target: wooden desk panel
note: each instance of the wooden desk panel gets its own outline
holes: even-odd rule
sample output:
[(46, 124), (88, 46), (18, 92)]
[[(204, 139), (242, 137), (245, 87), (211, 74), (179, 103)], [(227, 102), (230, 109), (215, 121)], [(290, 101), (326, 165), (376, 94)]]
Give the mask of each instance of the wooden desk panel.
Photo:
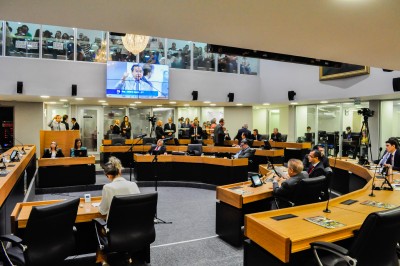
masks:
[(75, 147), (74, 146), (74, 142), (76, 138), (80, 138), (80, 131), (78, 130), (56, 131), (42, 130), (40, 132), (40, 157), (42, 157), (44, 153), (44, 148), (49, 148), (52, 141), (56, 141), (57, 142), (58, 148), (60, 148), (65, 152), (69, 152), (71, 148)]
[(285, 148), (302, 149), (311, 149), (311, 143), (309, 142), (300, 143), (286, 142), (281, 142), (269, 141), (271, 145), (271, 147), (276, 148)]
[[(14, 167), (6, 167), (9, 172), (6, 176), (0, 178), (0, 206), (2, 206), (13, 189), (19, 178), (25, 169), (36, 152), (36, 146), (32, 145), (25, 145), (24, 147), (26, 154), (22, 156), (20, 162), (11, 162), (6, 164), (7, 166), (14, 165)], [(16, 146), (1, 155), (10, 155), (15, 148), (21, 150), (22, 146)]]
[(374, 172), (357, 163), (357, 160), (350, 159), (346, 158), (336, 159), (330, 156), (329, 160), (330, 166), (333, 168), (338, 168), (340, 169), (349, 171), (363, 178), (367, 181), (368, 181), (373, 177), (374, 173)]
[(50, 158), (42, 158), (38, 160), (38, 167), (57, 166), (80, 165), (85, 164), (95, 164), (95, 157), (93, 156), (89, 156), (87, 157), (70, 157)]

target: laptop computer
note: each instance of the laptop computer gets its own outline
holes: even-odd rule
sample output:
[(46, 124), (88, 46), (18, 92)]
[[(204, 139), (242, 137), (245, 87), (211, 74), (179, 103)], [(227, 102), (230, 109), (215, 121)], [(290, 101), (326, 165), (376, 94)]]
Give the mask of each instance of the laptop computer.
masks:
[(74, 156), (77, 157), (87, 157), (87, 150), (76, 150), (75, 148), (74, 152)]

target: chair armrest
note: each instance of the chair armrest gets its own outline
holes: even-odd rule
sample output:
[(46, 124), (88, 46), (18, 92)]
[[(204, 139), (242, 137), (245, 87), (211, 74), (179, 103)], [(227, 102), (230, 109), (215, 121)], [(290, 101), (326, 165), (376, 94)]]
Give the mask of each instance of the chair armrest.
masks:
[(4, 241), (9, 242), (16, 244), (21, 244), (23, 240), (18, 237), (14, 235), (10, 235), (12, 234), (8, 235), (1, 235), (0, 237), (0, 241)]
[(340, 254), (341, 255), (348, 255), (348, 250), (340, 246), (333, 243), (317, 241), (319, 242), (316, 242), (310, 243), (311, 247), (314, 248), (319, 249), (323, 249), (329, 251), (333, 251)]
[(101, 218), (96, 218), (92, 220), (94, 221), (93, 222), (98, 225), (102, 227), (105, 227), (107, 224), (105, 220)]
[[(284, 208), (291, 207), (295, 206), (295, 203), (285, 198), (277, 196), (274, 196), (274, 200), (276, 205), (278, 209)], [(284, 203), (283, 205), (285, 206), (279, 206), (279, 202)]]

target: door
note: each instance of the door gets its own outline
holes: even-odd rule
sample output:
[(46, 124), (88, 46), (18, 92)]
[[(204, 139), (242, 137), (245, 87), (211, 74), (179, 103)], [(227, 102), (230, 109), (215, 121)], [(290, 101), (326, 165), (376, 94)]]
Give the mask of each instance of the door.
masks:
[(103, 120), (101, 119), (103, 111), (100, 107), (78, 107), (79, 116), (80, 120), (81, 131), (82, 145), (87, 148), (88, 152), (92, 154), (101, 152), (100, 151), (101, 142), (103, 134)]

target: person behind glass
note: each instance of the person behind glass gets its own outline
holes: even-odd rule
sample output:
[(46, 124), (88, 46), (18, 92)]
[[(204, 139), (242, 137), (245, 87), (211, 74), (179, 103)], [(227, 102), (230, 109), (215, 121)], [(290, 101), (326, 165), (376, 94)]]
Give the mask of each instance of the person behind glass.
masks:
[(70, 157), (75, 157), (75, 151), (78, 150), (87, 150), (87, 148), (83, 146), (82, 145), (82, 140), (80, 138), (76, 138), (74, 144), (74, 148), (71, 148), (70, 153)]
[(65, 126), (66, 125), (61, 122), (61, 117), (60, 115), (56, 115), (54, 118), (48, 125), (51, 129), (51, 130), (56, 131), (62, 131), (66, 130)]
[(165, 137), (165, 133), (162, 126), (163, 126), (163, 124), (161, 120), (158, 120), (157, 123), (155, 130), (156, 138), (157, 140), (162, 139), (166, 138)]
[(383, 166), (391, 168), (391, 169), (399, 171), (400, 169), (400, 154), (399, 145), (397, 141), (393, 138), (390, 138), (385, 142), (386, 146), (386, 150), (382, 158), (379, 163), (380, 166)]
[(202, 128), (198, 126), (198, 122), (199, 121), (195, 120), (192, 127), (189, 130), (189, 134), (191, 141), (192, 144), (196, 144), (200, 142), (201, 144), (201, 140), (203, 133)]
[(54, 140), (52, 143), (51, 141), (50, 147), (49, 149), (45, 149), (45, 150), (44, 154), (42, 158), (55, 158), (64, 157), (64, 153), (63, 155), (62, 150), (57, 148), (57, 144)]
[(121, 132), (120, 125), (120, 120), (118, 119), (116, 119), (114, 123), (113, 128), (112, 134), (117, 134), (118, 136)]
[(65, 125), (65, 130), (69, 130), (69, 125), (67, 121), (68, 119), (68, 115), (65, 114), (64, 116), (63, 114), (62, 121), (61, 123)]
[(172, 121), (172, 117), (169, 117), (168, 120), (168, 124), (167, 122), (164, 126), (164, 131), (167, 137), (175, 137), (176, 127), (176, 126)]
[(124, 116), (123, 121), (121, 125), (122, 136), (125, 136), (127, 140), (131, 138), (131, 123), (129, 122), (129, 118), (128, 116)]
[(72, 125), (71, 130), (79, 130), (80, 128), (79, 124), (77, 123), (76, 118), (71, 118), (71, 121)]
[[(312, 150), (318, 150), (321, 154), (321, 161), (323, 165), (324, 168), (330, 167), (329, 159), (325, 156), (325, 152), (324, 147), (323, 145), (315, 145)], [(309, 154), (306, 154), (303, 160), (303, 164), (305, 172), (306, 170), (307, 172), (310, 166), (309, 158)]]
[(249, 145), (247, 140), (245, 139), (240, 142), (240, 146), (241, 150), (232, 157), (236, 159), (239, 158), (248, 158), (252, 157), (253, 153)]
[(151, 155), (160, 155), (162, 154), (167, 155), (166, 148), (164, 145), (164, 141), (163, 139), (159, 139), (156, 146), (152, 145), (148, 152)]
[(224, 130), (224, 125), (225, 123), (223, 118), (222, 117), (219, 121), (219, 124), (215, 127), (214, 132), (214, 145), (217, 146), (223, 146), (224, 144), (225, 133)]
[(278, 132), (278, 128), (274, 128), (273, 131), (272, 135), (271, 133), (271, 138), (270, 140), (278, 142), (280, 142), (282, 138), (281, 133)]
[(310, 178), (314, 177), (325, 176), (325, 172), (323, 163), (321, 162), (322, 158), (322, 155), (320, 151), (318, 150), (314, 150), (309, 153), (308, 158), (310, 165), (308, 169), (308, 174)]
[(352, 136), (351, 135), (352, 131), (351, 133), (351, 128), (349, 125), (347, 128), (346, 126), (346, 131), (343, 136), (343, 139), (347, 140), (351, 140)]
[(262, 138), (260, 134), (259, 136), (258, 129), (253, 129), (253, 133), (249, 136), (249, 139), (260, 141), (261, 141), (261, 137)]

